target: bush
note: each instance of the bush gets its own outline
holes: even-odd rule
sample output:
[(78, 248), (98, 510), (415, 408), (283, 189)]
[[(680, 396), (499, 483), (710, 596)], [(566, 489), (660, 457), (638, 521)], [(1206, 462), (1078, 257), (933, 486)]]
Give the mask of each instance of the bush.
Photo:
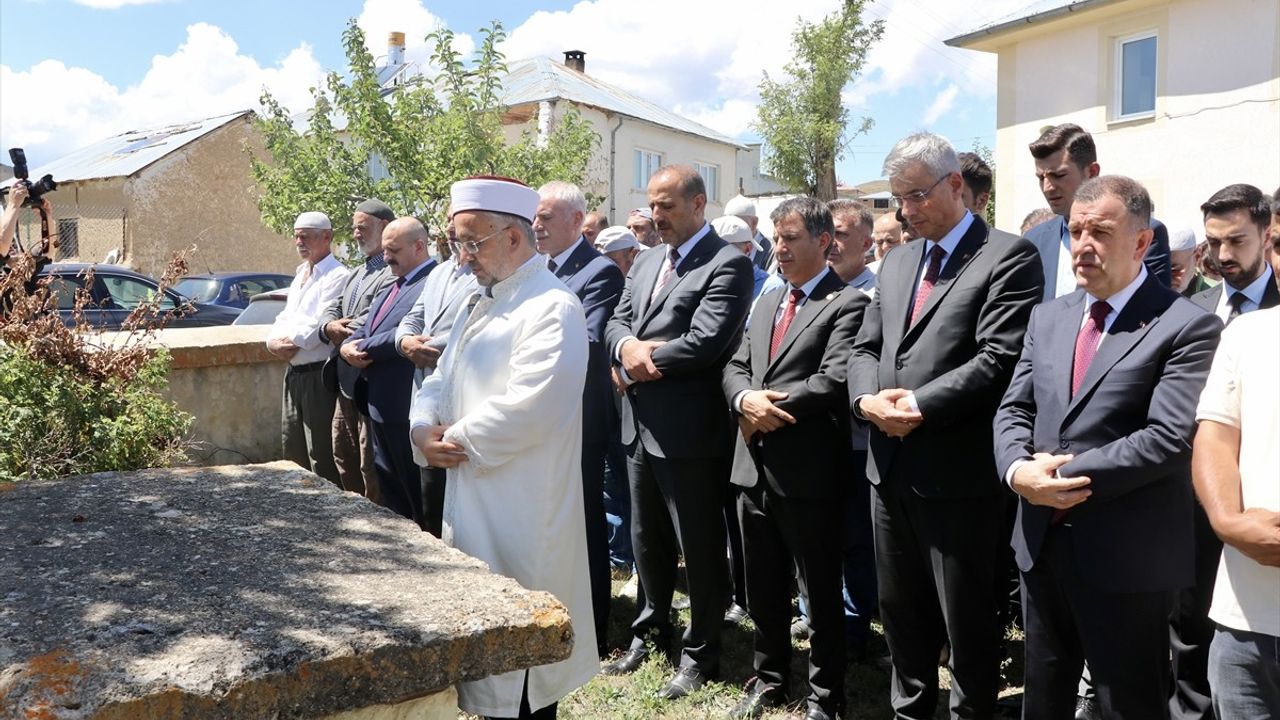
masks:
[[(81, 309), (88, 299), (82, 290), (77, 300), (77, 328), (65, 327), (43, 280), (32, 287), (33, 262), (25, 259), (0, 279), (0, 482), (172, 465), (184, 459), (187, 433), (193, 420), (164, 396), (169, 360), (168, 352), (150, 347), (149, 339), (163, 323), (157, 309), (144, 302), (125, 324), (129, 330), (111, 343), (101, 343), (99, 334), (85, 324)], [(164, 288), (185, 270), (185, 258), (176, 258), (161, 283)]]

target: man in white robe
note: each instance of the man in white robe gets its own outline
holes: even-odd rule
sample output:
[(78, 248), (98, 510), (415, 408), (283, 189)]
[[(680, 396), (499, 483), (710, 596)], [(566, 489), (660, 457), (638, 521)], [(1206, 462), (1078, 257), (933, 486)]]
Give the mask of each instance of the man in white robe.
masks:
[(544, 260), (536, 255), (531, 222), (540, 199), (537, 192), (515, 181), (474, 177), (454, 184), (452, 191), (453, 250), (459, 262), (468, 264), (482, 289), (461, 311), (436, 371), (423, 382), (415, 400), (410, 426), (416, 458), (422, 464), (449, 469), (443, 517), (443, 540), (531, 589), (549, 591), (569, 609), (574, 635), (573, 651), (566, 661), (458, 684), (460, 709), (489, 718), (555, 718), (557, 701), (589, 680), (598, 670), (588, 571), (581, 476), (582, 396), (587, 364), (588, 344), (584, 313), (578, 298), (548, 271)]

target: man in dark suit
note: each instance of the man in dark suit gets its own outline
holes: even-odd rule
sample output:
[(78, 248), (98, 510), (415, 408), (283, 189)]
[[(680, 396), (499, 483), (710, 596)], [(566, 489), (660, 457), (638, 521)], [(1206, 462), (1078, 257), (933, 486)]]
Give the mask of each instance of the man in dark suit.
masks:
[(868, 308), (850, 360), (849, 386), (855, 418), (870, 423), (868, 477), (875, 487), (873, 510), (880, 610), (893, 663), (891, 701), (899, 718), (932, 718), (937, 699), (939, 653), (949, 640), (952, 717), (991, 717), (1000, 680), (995, 571), (1005, 506), (996, 476), (989, 423), (1014, 367), (1030, 310), (1041, 299), (1043, 275), (1034, 247), (1027, 241), (988, 227), (964, 207), (959, 159), (951, 146), (939, 136), (920, 132), (900, 140), (884, 162), (892, 193), (905, 219), (922, 236), (888, 252), (879, 268), (876, 293)]
[(661, 168), (649, 181), (648, 196), (653, 219), (664, 243), (638, 257), (605, 335), (619, 381), (627, 387), (622, 409), (622, 439), (629, 452), (628, 473), (631, 486), (633, 548), (645, 598), (632, 625), (633, 641), (628, 653), (604, 670), (614, 674), (634, 672), (648, 656), (671, 640), (670, 612), (679, 554), (685, 557), (692, 618), (685, 633), (679, 671), (658, 695), (671, 700), (687, 695), (719, 673), (721, 625), (729, 592), (722, 501), (729, 473), (732, 421), (721, 387), (721, 372), (738, 346), (752, 295), (751, 261), (716, 235), (704, 218), (706, 195), (704, 182), (693, 167), (674, 165)]
[(835, 719), (844, 710), (844, 645), (841, 555), (832, 549), (842, 546), (843, 499), (851, 472), (850, 420), (845, 409), (848, 355), (870, 298), (847, 284), (825, 264), (834, 231), (831, 214), (824, 204), (811, 198), (792, 198), (773, 211), (776, 256), (788, 286), (763, 294), (736, 354), (724, 370), (723, 388), (741, 430), (735, 441), (732, 482), (739, 487), (738, 516), (743, 538), (747, 604), (755, 629), (755, 681), (730, 717), (758, 717), (764, 709), (785, 703), (790, 671), (790, 578), (795, 575), (808, 604), (810, 635), (808, 719)]
[(372, 422), (375, 464), (383, 505), (423, 526), (424, 519), (420, 474), (414, 461), (409, 435), (409, 409), (415, 365), (396, 351), (396, 331), (400, 321), (415, 304), (424, 280), (436, 265), (428, 252), (429, 237), (424, 226), (415, 217), (398, 218), (384, 229), (382, 242), (384, 259), (396, 280), (373, 300), (368, 321), (341, 346), (340, 354), (349, 365), (360, 370), (366, 382), (368, 413)]
[(340, 297), (331, 302), (322, 315), (318, 338), (333, 347), (331, 361), (338, 392), (332, 427), (334, 458), (343, 489), (364, 495), (375, 502), (381, 502), (374, 465), (371, 423), (364, 411), (364, 382), (359, 371), (341, 360), (339, 346), (365, 323), (372, 299), (394, 280), (383, 259), (381, 243), (383, 230), (395, 217), (390, 207), (375, 199), (368, 199), (359, 204), (353, 214), (352, 229), (356, 244), (365, 257), (363, 264), (351, 273)]
[(539, 187), (540, 200), (533, 223), (538, 252), (546, 256), (547, 268), (568, 286), (581, 301), (587, 319), (588, 347), (588, 365), (583, 397), (583, 424), (582, 467), (588, 557), (597, 645), (602, 656), (607, 646), (607, 629), (611, 592), (608, 538), (603, 500), (605, 459), (611, 441), (618, 433), (618, 424), (614, 410), (609, 355), (604, 343), (605, 327), (620, 299), (625, 279), (617, 265), (597, 251), (579, 231), (583, 226), (586, 200), (581, 188), (566, 182), (554, 181)]
[(1080, 186), (1071, 211), (1072, 255), (1080, 290), (1036, 308), (1025, 339), (1024, 350), (994, 423), (1000, 474), (1021, 497), (1013, 544), (1022, 575), (1026, 634), (1025, 718), (1068, 718), (1075, 709), (1077, 678), (1087, 660), (1103, 718), (1168, 717), (1169, 617), (1175, 590), (1190, 584), (1193, 574), (1192, 498), (1189, 471), (1196, 402), (1208, 371), (1222, 323), (1155, 280), (1141, 262), (1151, 240), (1149, 196), (1139, 183), (1121, 176), (1101, 176)]
[[(1048, 128), (1029, 147), (1035, 163), (1037, 179), (1045, 199), (1058, 218), (1035, 226), (1026, 232), (1026, 237), (1037, 247), (1043, 264), (1045, 279), (1044, 297), (1045, 301), (1074, 292), (1075, 280), (1071, 265), (1067, 221), (1075, 192), (1082, 183), (1100, 174), (1095, 143), (1091, 135), (1075, 124), (1064, 124)], [(1149, 271), (1163, 286), (1170, 287), (1172, 281), (1168, 229), (1157, 220), (1152, 220), (1153, 240), (1144, 259)]]
[[(1260, 189), (1248, 184), (1234, 184), (1219, 190), (1202, 205), (1207, 249), (1223, 277), (1223, 282), (1192, 297), (1191, 302), (1229, 323), (1241, 314), (1280, 305), (1280, 294), (1265, 256), (1267, 234), (1270, 220), (1269, 202)], [(1194, 506), (1195, 534), (1195, 582), (1177, 594), (1170, 624), (1173, 682), (1170, 706), (1171, 717), (1180, 720), (1212, 720), (1213, 713), (1208, 674), (1208, 652), (1215, 626), (1208, 616), (1222, 545), (1202, 507), (1197, 502)]]

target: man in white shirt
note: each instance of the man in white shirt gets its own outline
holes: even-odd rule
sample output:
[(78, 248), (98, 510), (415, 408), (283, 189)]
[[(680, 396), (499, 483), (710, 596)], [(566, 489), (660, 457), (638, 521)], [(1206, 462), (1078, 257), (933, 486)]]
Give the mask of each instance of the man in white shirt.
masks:
[(1272, 308), (1236, 320), (1224, 331), (1197, 410), (1198, 429), (1193, 451), (1193, 478), (1197, 495), (1214, 529), (1224, 543), (1209, 615), (1217, 626), (1209, 649), (1208, 670), (1213, 709), (1218, 718), (1249, 718), (1280, 717), (1280, 611), (1276, 610), (1280, 592), (1280, 487), (1275, 474), (1280, 464), (1280, 372), (1280, 309)]
[(267, 335), (266, 346), (270, 353), (290, 363), (284, 381), (282, 416), (282, 440), (284, 457), (340, 486), (340, 481), (333, 454), (331, 429), (337, 393), (324, 387), (320, 371), (330, 354), (329, 346), (321, 342), (318, 333), (325, 309), (341, 294), (350, 271), (331, 254), (332, 228), (330, 219), (323, 213), (313, 211), (300, 214), (295, 221), (294, 243), (303, 261), (298, 267), (290, 288), (285, 307), (277, 317)]

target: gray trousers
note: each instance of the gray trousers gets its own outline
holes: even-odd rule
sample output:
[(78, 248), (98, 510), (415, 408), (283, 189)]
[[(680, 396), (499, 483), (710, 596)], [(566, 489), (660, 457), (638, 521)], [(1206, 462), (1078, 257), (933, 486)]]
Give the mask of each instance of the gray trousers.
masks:
[(340, 482), (332, 447), (332, 423), (337, 394), (328, 390), (323, 385), (320, 369), (323, 363), (313, 363), (308, 365), (290, 366), (284, 377), (282, 411), (282, 442), (284, 459), (291, 461), (338, 485)]
[(1229, 628), (1218, 625), (1210, 646), (1208, 671), (1214, 711), (1221, 720), (1240, 718), (1280, 718), (1280, 637)]
[(374, 465), (374, 455), (371, 422), (368, 416), (360, 412), (354, 400), (348, 399), (339, 394), (336, 399), (336, 406), (332, 423), (332, 432), (334, 457), (343, 489), (363, 495), (376, 503), (380, 502), (379, 486)]

